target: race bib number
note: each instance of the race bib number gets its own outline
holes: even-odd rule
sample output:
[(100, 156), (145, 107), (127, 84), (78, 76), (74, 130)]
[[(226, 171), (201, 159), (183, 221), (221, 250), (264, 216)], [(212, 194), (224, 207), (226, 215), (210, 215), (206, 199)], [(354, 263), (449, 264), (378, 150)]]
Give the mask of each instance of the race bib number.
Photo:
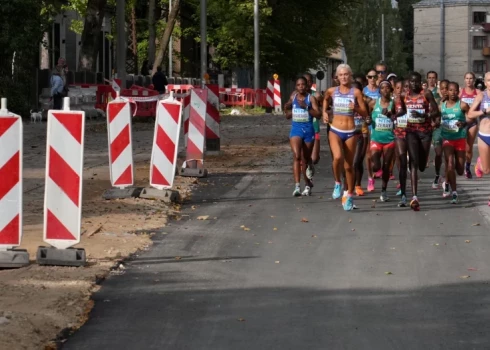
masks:
[(482, 103), (483, 107), (483, 109), (490, 109), (490, 102), (486, 102)]
[(295, 122), (304, 123), (309, 122), (309, 114), (307, 110), (300, 108), (293, 108), (292, 119)]
[(472, 103), (473, 105), (474, 99), (475, 98), (465, 97), (460, 100), (466, 103), (471, 107)]
[(356, 117), (354, 118), (355, 126), (355, 130), (358, 131), (362, 131), (362, 129), (364, 121), (362, 117)]
[(397, 118), (397, 127), (400, 128), (407, 128), (408, 124), (408, 117), (407, 115), (403, 115), (403, 116)]
[(343, 97), (336, 97), (334, 103), (335, 112), (340, 113), (349, 114), (353, 112), (353, 110), (350, 106), (354, 101), (351, 99)]
[(411, 111), (417, 112), (424, 115), (425, 111), (424, 109), (407, 109), (408, 122), (410, 123), (417, 124), (425, 123), (426, 120), (425, 117), (413, 117), (411, 113), (413, 112)]
[(459, 127), (457, 125), (458, 120), (443, 120), (442, 123), (442, 127), (445, 131), (450, 132), (457, 132), (459, 131)]
[(378, 131), (391, 131), (393, 128), (393, 121), (389, 118), (385, 116), (381, 115), (377, 117), (375, 123), (375, 130)]

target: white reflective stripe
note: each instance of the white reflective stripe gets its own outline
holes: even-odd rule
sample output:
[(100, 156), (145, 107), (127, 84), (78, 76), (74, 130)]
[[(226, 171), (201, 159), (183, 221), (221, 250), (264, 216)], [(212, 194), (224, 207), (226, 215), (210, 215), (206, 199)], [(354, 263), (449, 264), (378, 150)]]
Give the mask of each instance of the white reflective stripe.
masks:
[(0, 137), (0, 168), (4, 166), (19, 150), (19, 146), (20, 128), (20, 117), (18, 120), (12, 124), (8, 130)]
[[(68, 230), (73, 236), (79, 240), (80, 234), (80, 227), (81, 207), (77, 207), (73, 202), (51, 178), (48, 178), (46, 182), (46, 206), (45, 210), (49, 209), (56, 217)], [(46, 212), (45, 217), (46, 219), (47, 213)]]
[(50, 119), (50, 130), (48, 130), (49, 139), (48, 141), (51, 147), (57, 152), (76, 174), (80, 175), (82, 171), (81, 166), (81, 145), (59, 121), (56, 117), (52, 116)]

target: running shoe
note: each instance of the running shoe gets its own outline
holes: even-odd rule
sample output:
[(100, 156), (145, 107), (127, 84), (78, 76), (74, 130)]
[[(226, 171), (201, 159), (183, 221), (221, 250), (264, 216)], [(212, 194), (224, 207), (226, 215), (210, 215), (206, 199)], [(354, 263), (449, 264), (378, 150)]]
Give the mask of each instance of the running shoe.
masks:
[(395, 180), (395, 176), (391, 173), (389, 179), (390, 180)]
[(346, 211), (350, 211), (352, 210), (354, 206), (353, 201), (353, 197), (351, 196), (344, 196), (342, 200), (343, 209)]
[(441, 179), (439, 175), (436, 175), (434, 180), (432, 184), (432, 189), (438, 189), (440, 184), (440, 181)]
[(396, 189), (400, 189), (401, 188), (401, 184), (399, 182), (396, 187)]
[(404, 194), (401, 198), (400, 202), (398, 203), (398, 207), (406, 207), (407, 205), (407, 199), (405, 195)]
[(357, 196), (364, 196), (364, 192), (361, 186), (355, 186), (355, 191)]
[(300, 187), (296, 187), (294, 191), (293, 190), (293, 195), (294, 197), (298, 197), (301, 196), (301, 191)]
[(401, 189), (397, 191), (399, 192), (396, 193), (396, 196), (402, 196), (402, 192)]
[(410, 203), (410, 205), (411, 209), (415, 211), (419, 211), (420, 209), (420, 205), (417, 198), (414, 197)]
[(310, 180), (312, 179), (315, 174), (315, 168), (313, 164), (311, 163), (307, 165), (306, 172), (306, 177)]
[(474, 168), (475, 172), (475, 175), (479, 178), (483, 177), (483, 173), (481, 169), (481, 160), (479, 156), (478, 158)]
[(333, 199), (337, 199), (341, 197), (341, 195), (342, 185), (336, 183), (333, 191), (332, 196)]
[(374, 178), (381, 178), (383, 173), (383, 170), (381, 169), (374, 174)]
[(386, 191), (382, 191), (381, 194), (380, 198), (381, 202), (388, 202), (390, 200), (388, 196)]
[(457, 193), (453, 193), (452, 196), (451, 202), (449, 203), (453, 204), (457, 204), (459, 202), (458, 195)]
[(302, 196), (310, 196), (312, 191), (311, 192), (311, 187), (309, 186), (305, 186), (305, 188), (303, 192), (302, 191)]
[(465, 170), (465, 178), (470, 179), (472, 179), (472, 175), (471, 171), (469, 167), (468, 166)]
[(370, 192), (371, 192), (375, 190), (375, 180), (370, 178), (369, 180), (368, 178), (368, 182), (367, 191)]
[(450, 186), (448, 182), (443, 182), (443, 197), (445, 198), (449, 196), (450, 196), (451, 192), (450, 191)]

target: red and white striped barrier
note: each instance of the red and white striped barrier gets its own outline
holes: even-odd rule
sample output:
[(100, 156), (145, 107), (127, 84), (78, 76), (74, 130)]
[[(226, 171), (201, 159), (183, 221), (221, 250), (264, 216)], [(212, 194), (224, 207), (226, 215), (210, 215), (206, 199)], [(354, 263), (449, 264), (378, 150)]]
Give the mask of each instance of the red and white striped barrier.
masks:
[(274, 108), (274, 80), (268, 80), (267, 83), (267, 95), (266, 106), (269, 108)]
[(170, 98), (162, 101), (158, 103), (153, 144), (152, 151), (150, 169), (150, 185), (160, 190), (172, 188), (176, 169), (181, 122), (182, 104), (174, 99), (171, 92)]
[(274, 107), (276, 112), (282, 112), (281, 89), (280, 91), (280, 81), (278, 80), (274, 80)]
[(207, 93), (206, 124), (206, 137), (207, 141), (206, 148), (209, 151), (220, 151), (220, 146), (219, 142), (220, 138), (220, 118), (219, 107), (220, 103), (219, 98), (219, 85), (206, 85)]
[(58, 249), (65, 249), (80, 242), (82, 203), (83, 163), (85, 119), (85, 111), (69, 111), (69, 100), (65, 99), (64, 110), (48, 110), (45, 191), (44, 216), (44, 231), (43, 238), (45, 242)]
[(183, 101), (183, 109), (184, 129), (184, 136), (185, 146), (187, 147), (188, 132), (189, 126), (190, 105), (190, 100), (191, 98), (189, 91), (189, 94), (183, 98), (182, 103)]
[(8, 112), (6, 108), (6, 100), (2, 98), (2, 109), (0, 109), (0, 250), (6, 250), (14, 247), (20, 245), (22, 234), (22, 179), (23, 131), (22, 120), (20, 116)]
[(125, 188), (134, 184), (134, 169), (132, 143), (131, 112), (130, 103), (117, 98), (116, 100), (110, 102), (107, 107), (107, 125), (109, 148), (109, 156), (110, 178), (112, 186), (120, 188)]
[[(185, 176), (199, 176), (194, 170), (198, 169), (202, 170), (204, 162), (205, 133), (206, 131), (206, 114), (208, 90), (206, 89), (192, 89), (191, 94), (189, 120), (188, 139), (186, 149), (186, 159), (182, 165), (181, 174)], [(205, 174), (199, 172), (199, 175), (205, 176)], [(187, 169), (191, 169), (188, 172)]]

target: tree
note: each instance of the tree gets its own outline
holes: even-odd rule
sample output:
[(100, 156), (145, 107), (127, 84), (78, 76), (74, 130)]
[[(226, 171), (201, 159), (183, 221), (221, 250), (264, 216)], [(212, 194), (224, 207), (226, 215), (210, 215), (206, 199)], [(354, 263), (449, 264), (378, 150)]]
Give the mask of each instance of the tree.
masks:
[(81, 41), (81, 46), (79, 56), (79, 70), (96, 71), (96, 62), (98, 53), (100, 33), (105, 13), (105, 8), (107, 5), (107, 0), (88, 0), (85, 14), (85, 18)]
[(168, 46), (177, 18), (177, 16), (180, 10), (180, 0), (174, 0), (172, 5), (172, 9), (169, 14), (167, 23), (165, 27), (157, 54), (154, 62), (152, 71), (151, 76), (155, 74), (157, 70), (157, 67), (161, 65), (163, 58)]
[(148, 59), (150, 62), (154, 62), (155, 57), (156, 45), (156, 41), (155, 18), (155, 13), (156, 5), (155, 0), (149, 0), (148, 13), (148, 26), (149, 30), (148, 45)]

